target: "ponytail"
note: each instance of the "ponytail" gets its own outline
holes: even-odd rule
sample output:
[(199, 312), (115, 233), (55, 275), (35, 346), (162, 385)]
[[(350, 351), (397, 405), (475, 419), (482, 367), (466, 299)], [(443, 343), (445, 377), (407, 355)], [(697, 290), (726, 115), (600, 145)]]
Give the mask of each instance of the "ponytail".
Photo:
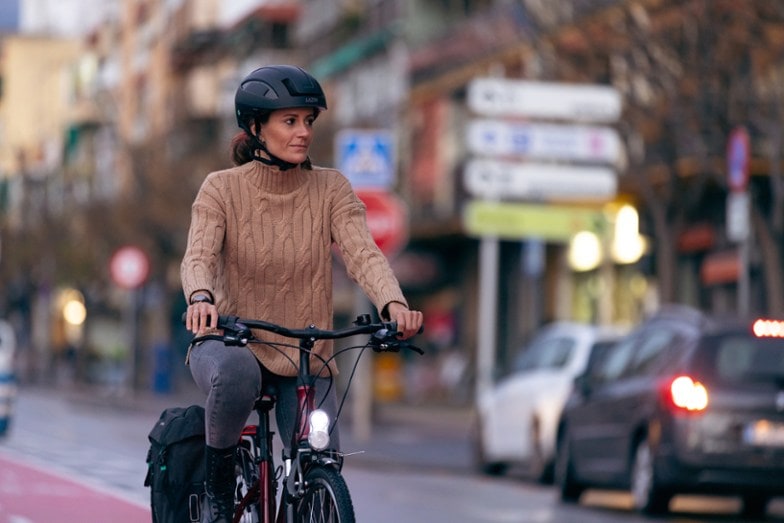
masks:
[(238, 166), (253, 161), (256, 148), (252, 137), (246, 131), (241, 131), (234, 136), (231, 141), (231, 157), (234, 165)]

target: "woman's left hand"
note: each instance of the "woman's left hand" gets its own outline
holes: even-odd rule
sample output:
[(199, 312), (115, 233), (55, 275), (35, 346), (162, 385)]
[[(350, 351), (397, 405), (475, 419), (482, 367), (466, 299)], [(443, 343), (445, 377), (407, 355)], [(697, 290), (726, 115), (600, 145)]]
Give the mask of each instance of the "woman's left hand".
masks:
[(423, 323), (423, 315), (421, 311), (411, 310), (401, 303), (397, 302), (392, 302), (387, 305), (387, 312), (391, 321), (397, 322), (398, 329), (403, 339), (407, 339), (418, 333)]

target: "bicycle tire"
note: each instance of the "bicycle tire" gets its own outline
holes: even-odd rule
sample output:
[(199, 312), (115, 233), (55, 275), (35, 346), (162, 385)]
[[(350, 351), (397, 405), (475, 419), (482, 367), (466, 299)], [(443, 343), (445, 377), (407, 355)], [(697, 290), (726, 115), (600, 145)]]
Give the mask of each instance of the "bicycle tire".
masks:
[(235, 506), (238, 510), (241, 504), (250, 491), (256, 490), (256, 494), (251, 496), (246, 500), (247, 506), (243, 507), (242, 516), (237, 520), (241, 523), (258, 523), (262, 520), (259, 513), (258, 500), (258, 484), (259, 478), (257, 466), (254, 461), (251, 451), (244, 445), (240, 445), (238, 449), (235, 466), (236, 483), (235, 488)]
[(336, 469), (329, 467), (317, 466), (308, 470), (305, 475), (305, 491), (303, 496), (295, 501), (294, 510), (296, 523), (355, 523), (355, 516), (352, 502), (349, 491), (344, 479)]

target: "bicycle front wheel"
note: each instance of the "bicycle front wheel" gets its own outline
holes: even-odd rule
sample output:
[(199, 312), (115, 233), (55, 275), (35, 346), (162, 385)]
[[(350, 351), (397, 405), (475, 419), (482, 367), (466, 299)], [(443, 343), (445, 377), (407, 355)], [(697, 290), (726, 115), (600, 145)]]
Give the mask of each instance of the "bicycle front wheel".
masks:
[(305, 473), (305, 491), (303, 496), (294, 502), (295, 521), (298, 523), (355, 523), (355, 516), (353, 506), (348, 489), (344, 479), (336, 469), (329, 467), (313, 467)]

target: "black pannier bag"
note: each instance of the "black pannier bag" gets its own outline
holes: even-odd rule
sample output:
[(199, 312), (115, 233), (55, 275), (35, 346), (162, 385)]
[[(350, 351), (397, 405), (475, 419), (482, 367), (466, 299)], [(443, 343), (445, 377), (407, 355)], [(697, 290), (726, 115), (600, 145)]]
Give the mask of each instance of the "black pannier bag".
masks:
[(193, 405), (188, 407), (174, 407), (165, 409), (148, 436), (150, 446), (147, 456), (148, 470), (144, 485), (151, 488), (152, 523), (176, 523), (199, 522), (201, 518), (201, 505), (205, 492), (205, 435), (204, 408), (198, 405)]

